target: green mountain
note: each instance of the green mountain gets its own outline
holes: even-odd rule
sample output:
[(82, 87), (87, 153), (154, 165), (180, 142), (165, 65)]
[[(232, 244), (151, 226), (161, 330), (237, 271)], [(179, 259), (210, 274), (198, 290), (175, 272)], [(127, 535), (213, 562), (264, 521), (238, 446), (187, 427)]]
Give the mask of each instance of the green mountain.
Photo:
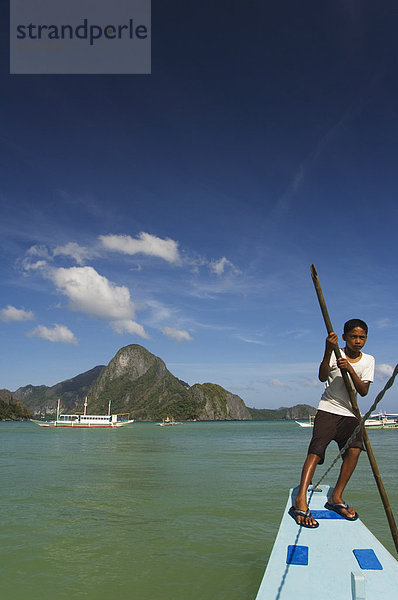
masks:
[(316, 409), (310, 405), (301, 404), (290, 407), (282, 407), (278, 409), (265, 409), (247, 408), (253, 420), (285, 420), (308, 419), (309, 415), (315, 416)]
[(163, 360), (151, 353), (142, 346), (134, 344), (121, 348), (107, 366), (101, 365), (51, 387), (27, 385), (12, 393), (12, 398), (27, 406), (26, 410), (36, 416), (50, 417), (55, 416), (58, 398), (62, 413), (83, 412), (84, 397), (88, 396), (88, 412), (92, 414), (107, 414), (110, 402), (112, 413), (129, 413), (132, 418), (143, 421), (160, 420), (168, 416), (181, 420), (268, 420), (308, 418), (308, 414), (314, 414), (315, 409), (307, 405), (298, 405), (294, 407), (275, 410), (247, 408), (243, 400), (217, 384), (209, 383), (189, 385), (176, 377), (168, 370)]
[(128, 412), (137, 420), (157, 420), (170, 416), (176, 419), (223, 420), (239, 420), (252, 419), (242, 399), (215, 384), (196, 384), (191, 387), (171, 374), (162, 360), (138, 345), (131, 345), (121, 348), (89, 389), (89, 412), (106, 412), (110, 401), (112, 405), (112, 412)]
[(160, 420), (168, 416), (183, 420), (195, 419), (202, 420), (250, 420), (251, 417), (242, 399), (219, 386), (215, 384), (196, 384), (191, 387), (170, 373), (164, 362), (140, 345), (130, 345), (120, 349), (107, 366), (98, 366), (84, 373), (50, 387), (28, 385), (20, 388), (12, 394), (13, 398), (23, 402), (35, 416), (55, 416), (58, 398), (60, 401), (61, 412), (68, 413), (83, 412), (84, 397), (88, 396), (88, 413), (107, 414), (110, 401), (112, 413), (129, 413), (135, 420)]
[(17, 400), (12, 397), (12, 394), (9, 390), (3, 389), (0, 392), (0, 420), (26, 420), (32, 417), (32, 415), (26, 406), (21, 402)]
[(75, 377), (49, 387), (44, 385), (38, 386), (28, 385), (17, 389), (11, 396), (24, 403), (31, 411), (36, 416), (54, 415), (56, 411), (58, 398), (60, 399), (62, 408), (64, 412), (74, 412), (83, 405), (84, 399), (92, 383), (98, 376), (105, 367), (103, 366), (98, 366)]

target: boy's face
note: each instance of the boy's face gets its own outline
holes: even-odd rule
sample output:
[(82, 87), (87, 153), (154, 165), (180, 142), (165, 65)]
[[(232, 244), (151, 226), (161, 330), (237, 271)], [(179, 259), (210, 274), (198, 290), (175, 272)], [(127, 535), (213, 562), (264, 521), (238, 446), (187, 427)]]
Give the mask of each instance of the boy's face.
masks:
[(361, 350), (365, 344), (367, 339), (367, 335), (364, 329), (360, 327), (356, 327), (348, 332), (347, 334), (343, 334), (343, 338), (346, 343), (346, 346), (350, 349), (354, 351), (361, 351)]

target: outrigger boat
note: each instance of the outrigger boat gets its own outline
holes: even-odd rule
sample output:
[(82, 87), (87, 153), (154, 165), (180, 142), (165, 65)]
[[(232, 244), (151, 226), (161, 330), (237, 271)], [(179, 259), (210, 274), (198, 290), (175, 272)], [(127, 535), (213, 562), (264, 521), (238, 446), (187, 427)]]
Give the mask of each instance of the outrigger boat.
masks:
[(60, 401), (58, 399), (56, 419), (52, 421), (46, 421), (32, 420), (33, 422), (42, 427), (58, 427), (81, 428), (116, 428), (124, 426), (134, 422), (134, 420), (129, 418), (129, 413), (119, 414), (110, 414), (111, 402), (109, 402), (108, 415), (87, 415), (87, 398), (86, 396), (84, 406), (84, 414), (60, 414)]
[(313, 427), (314, 421), (314, 416), (310, 415), (309, 414), (308, 421), (302, 421), (296, 420), (295, 422), (302, 427), (305, 428)]
[[(398, 414), (377, 413), (379, 414), (373, 414), (366, 420), (364, 424), (367, 429), (398, 429)], [(309, 421), (304, 421), (296, 420), (295, 422), (299, 425), (304, 428), (313, 427), (314, 423), (314, 416), (309, 416)]]
[(371, 429), (398, 429), (398, 414), (377, 413), (379, 414), (372, 414), (365, 422), (365, 427)]
[(159, 426), (171, 426), (180, 425), (183, 423), (175, 421), (173, 417), (167, 417), (161, 422), (156, 424)]
[(326, 485), (322, 485), (314, 490), (310, 487), (308, 491), (308, 498), (311, 514), (319, 523), (319, 528), (311, 529), (298, 526), (288, 513), (289, 507), (294, 506), (298, 488), (291, 489), (286, 507), (264, 576), (255, 600), (299, 600), (332, 598), (336, 600), (398, 600), (398, 562), (376, 538), (359, 519), (353, 522), (348, 521), (338, 514), (324, 508), (324, 504), (330, 499), (333, 489)]

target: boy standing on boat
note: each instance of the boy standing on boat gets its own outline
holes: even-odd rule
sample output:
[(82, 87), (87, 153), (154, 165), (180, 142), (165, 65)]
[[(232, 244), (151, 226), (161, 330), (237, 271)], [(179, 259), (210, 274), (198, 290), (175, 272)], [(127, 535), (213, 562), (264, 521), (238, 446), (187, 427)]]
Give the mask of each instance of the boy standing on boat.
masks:
[[(351, 319), (345, 323), (343, 338), (346, 344), (344, 350), (341, 351), (342, 357), (336, 360), (334, 350), (338, 341), (337, 335), (333, 332), (328, 335), (323, 358), (319, 368), (319, 380), (326, 383), (325, 390), (320, 401), (314, 423), (313, 435), (308, 449), (308, 453), (302, 471), (299, 491), (295, 501), (295, 505), (290, 508), (289, 513), (298, 525), (309, 528), (316, 528), (319, 524), (312, 516), (308, 508), (307, 499), (307, 490), (315, 471), (317, 465), (324, 462), (325, 450), (332, 440), (336, 441), (340, 449), (345, 445), (358, 424), (358, 420), (354, 414), (341, 372), (342, 368), (348, 372), (356, 392), (363, 396), (367, 395), (371, 381), (373, 383), (375, 362), (373, 356), (361, 352), (367, 338), (368, 328), (365, 322), (359, 319)], [(361, 450), (365, 449), (363, 441), (363, 433), (361, 429), (343, 455), (343, 460), (338, 480), (329, 501), (325, 504), (325, 508), (336, 512), (348, 520), (357, 520), (358, 514), (343, 501), (342, 494), (356, 466)]]

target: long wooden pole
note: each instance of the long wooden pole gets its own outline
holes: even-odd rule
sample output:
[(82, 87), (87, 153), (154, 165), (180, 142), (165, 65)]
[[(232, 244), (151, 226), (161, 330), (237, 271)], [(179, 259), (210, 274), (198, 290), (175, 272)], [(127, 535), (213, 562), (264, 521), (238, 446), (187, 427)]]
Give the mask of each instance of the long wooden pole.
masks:
[[(397, 527), (388, 498), (369, 439), (368, 435), (364, 427), (363, 430), (364, 441), (368, 457), (379, 492), (386, 514), (395, 546), (398, 553), (398, 534)], [(326, 327), (328, 334), (334, 331), (330, 319), (318, 276), (314, 265), (311, 265), (311, 274)], [(349, 374), (346, 370), (342, 370), (341, 373), (352, 405), (353, 411), (356, 416), (360, 421), (362, 417), (357, 404), (356, 394), (352, 386)], [(341, 358), (341, 353), (339, 348), (336, 344), (334, 351), (336, 358)]]

